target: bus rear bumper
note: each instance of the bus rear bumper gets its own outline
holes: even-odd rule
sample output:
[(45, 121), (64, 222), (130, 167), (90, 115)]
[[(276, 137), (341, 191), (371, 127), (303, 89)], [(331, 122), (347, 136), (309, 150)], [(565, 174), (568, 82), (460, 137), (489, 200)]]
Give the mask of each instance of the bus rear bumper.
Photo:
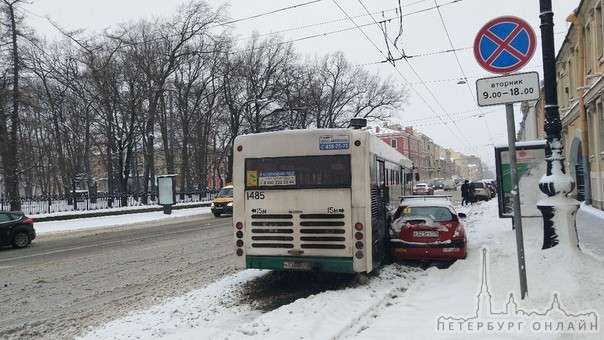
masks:
[(268, 256), (246, 256), (246, 268), (297, 271), (314, 271), (329, 272), (354, 273), (353, 266), (353, 262), (352, 258), (336, 258), (314, 257), (290, 257)]

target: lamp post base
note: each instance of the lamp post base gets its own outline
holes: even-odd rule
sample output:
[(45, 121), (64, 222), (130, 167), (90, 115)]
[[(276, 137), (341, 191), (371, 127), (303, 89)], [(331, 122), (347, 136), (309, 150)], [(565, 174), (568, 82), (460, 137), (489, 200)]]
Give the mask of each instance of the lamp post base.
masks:
[(554, 196), (541, 199), (537, 203), (537, 207), (541, 212), (543, 219), (544, 240), (542, 249), (548, 249), (559, 244), (568, 245), (575, 251), (580, 251), (575, 216), (580, 204), (577, 200), (566, 197), (558, 197)]

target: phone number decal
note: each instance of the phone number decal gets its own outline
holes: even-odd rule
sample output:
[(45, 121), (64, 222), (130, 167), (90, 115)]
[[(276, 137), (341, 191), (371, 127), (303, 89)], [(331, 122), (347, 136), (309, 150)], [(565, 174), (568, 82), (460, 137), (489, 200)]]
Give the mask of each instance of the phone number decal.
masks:
[(350, 141), (349, 136), (343, 135), (337, 136), (320, 136), (319, 145), (319, 150), (340, 150), (349, 149), (350, 145)]

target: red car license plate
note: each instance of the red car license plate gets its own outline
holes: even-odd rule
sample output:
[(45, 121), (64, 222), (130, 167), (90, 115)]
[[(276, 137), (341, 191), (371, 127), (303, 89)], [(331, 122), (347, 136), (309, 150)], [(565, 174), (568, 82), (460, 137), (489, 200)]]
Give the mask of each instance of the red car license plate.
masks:
[(438, 237), (439, 235), (438, 231), (413, 231), (413, 236), (417, 238), (434, 237)]

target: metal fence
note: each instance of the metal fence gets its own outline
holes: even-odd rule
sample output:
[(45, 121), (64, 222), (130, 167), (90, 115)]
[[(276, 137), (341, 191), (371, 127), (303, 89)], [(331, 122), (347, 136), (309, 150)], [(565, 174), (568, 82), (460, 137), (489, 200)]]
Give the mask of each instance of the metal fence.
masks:
[[(51, 195), (31, 197), (23, 197), (19, 198), (21, 205), (21, 211), (28, 215), (48, 214), (59, 212), (84, 211), (91, 211), (127, 207), (149, 207), (158, 205), (157, 199), (157, 195), (147, 194), (147, 204), (144, 204), (143, 196), (146, 194), (109, 194), (105, 193), (96, 195), (92, 197), (86, 193), (77, 193), (66, 195)], [(210, 191), (206, 192), (185, 192), (176, 194), (176, 204), (183, 203), (206, 202), (211, 201), (215, 193)], [(11, 202), (7, 199), (0, 199), (0, 210), (11, 210)], [(126, 197), (126, 205), (122, 205), (122, 198)]]

